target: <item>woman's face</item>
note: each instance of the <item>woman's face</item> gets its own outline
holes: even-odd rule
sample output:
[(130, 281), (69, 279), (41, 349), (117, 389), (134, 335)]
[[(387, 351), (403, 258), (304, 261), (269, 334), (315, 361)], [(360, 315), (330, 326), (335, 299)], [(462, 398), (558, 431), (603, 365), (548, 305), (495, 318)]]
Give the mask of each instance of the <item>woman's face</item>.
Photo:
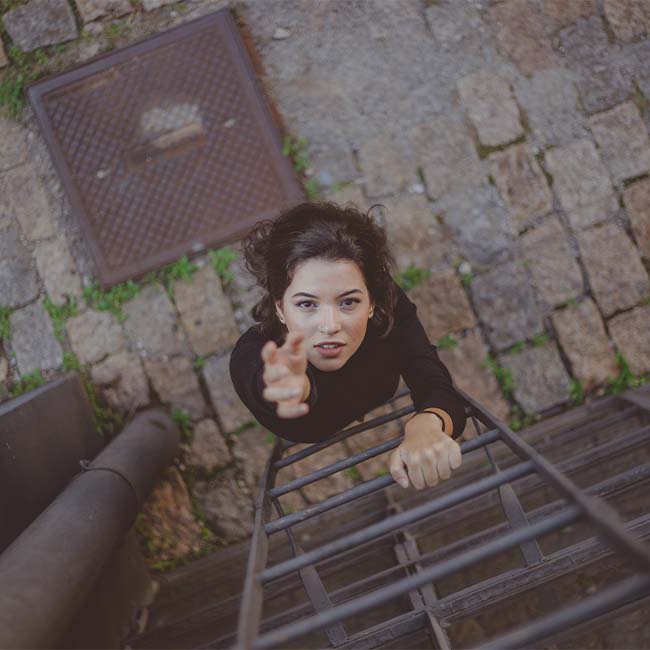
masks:
[[(295, 268), (292, 281), (285, 291), (282, 301), (276, 301), (276, 307), (289, 332), (295, 331), (303, 334), (308, 361), (322, 371), (335, 371), (342, 367), (360, 346), (365, 336), (369, 319), (373, 314), (374, 304), (370, 298), (362, 272), (354, 262), (347, 260), (332, 261), (314, 258), (302, 263)], [(320, 346), (327, 342), (343, 344), (333, 349), (326, 349)]]

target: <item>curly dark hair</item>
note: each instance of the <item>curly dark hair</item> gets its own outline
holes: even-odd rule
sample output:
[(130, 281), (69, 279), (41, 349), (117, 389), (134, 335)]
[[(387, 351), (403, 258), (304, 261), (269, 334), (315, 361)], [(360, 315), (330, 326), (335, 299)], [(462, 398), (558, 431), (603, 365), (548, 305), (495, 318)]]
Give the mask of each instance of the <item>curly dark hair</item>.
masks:
[(312, 258), (318, 258), (335, 261), (348, 260), (356, 263), (363, 275), (371, 298), (375, 304), (373, 316), (368, 323), (380, 339), (389, 335), (394, 323), (394, 312), (397, 295), (390, 271), (395, 265), (395, 260), (389, 249), (385, 230), (373, 220), (372, 206), (365, 215), (352, 203), (340, 206), (331, 201), (301, 203), (281, 212), (275, 219), (259, 221), (241, 242), (246, 266), (264, 292), (263, 298), (250, 310), (258, 331), (267, 339), (282, 340), (286, 333), (286, 326), (279, 321), (274, 301), (281, 300), (292, 279), (293, 273), (298, 264)]

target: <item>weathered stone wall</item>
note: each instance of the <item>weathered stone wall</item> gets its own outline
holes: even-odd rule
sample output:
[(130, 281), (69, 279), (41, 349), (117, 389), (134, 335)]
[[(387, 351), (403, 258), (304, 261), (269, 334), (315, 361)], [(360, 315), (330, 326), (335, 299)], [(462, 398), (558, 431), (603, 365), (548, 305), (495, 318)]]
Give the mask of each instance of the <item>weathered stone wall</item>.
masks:
[[(635, 376), (650, 372), (650, 140), (650, 10), (645, 0), (474, 0), (378, 0), (371, 2), (148, 0), (21, 0), (3, 4), (0, 78), (4, 90), (16, 89), (18, 72), (50, 73), (227, 5), (250, 34), (264, 68), (262, 82), (292, 136), (306, 139), (311, 163), (306, 175), (322, 196), (367, 206), (382, 203), (376, 214), (386, 228), (401, 274), (411, 267), (429, 272), (409, 293), (428, 332), (459, 385), (500, 416), (521, 424), (524, 416), (566, 407), (582, 391), (595, 396), (619, 373), (615, 352), (621, 353)], [(208, 255), (200, 256), (190, 280), (173, 280), (165, 272), (139, 283), (121, 307), (106, 311), (91, 290), (92, 268), (31, 112), (15, 110), (0, 121), (0, 400), (36, 381), (80, 366), (102, 405), (123, 418), (145, 405), (160, 403), (176, 409), (188, 433), (182, 456), (149, 503), (140, 523), (156, 560), (169, 561), (197, 550), (214, 535), (224, 544), (251, 534), (252, 501), (271, 443), (238, 400), (228, 379), (228, 356), (239, 335), (251, 325), (250, 309), (260, 295), (237, 258), (231, 266), (232, 277), (218, 274)], [(284, 501), (292, 509), (386, 470), (384, 461), (373, 461), (324, 485), (311, 486)], [(332, 449), (328, 461), (349, 454), (361, 441)], [(387, 425), (380, 436), (395, 436), (395, 426)]]

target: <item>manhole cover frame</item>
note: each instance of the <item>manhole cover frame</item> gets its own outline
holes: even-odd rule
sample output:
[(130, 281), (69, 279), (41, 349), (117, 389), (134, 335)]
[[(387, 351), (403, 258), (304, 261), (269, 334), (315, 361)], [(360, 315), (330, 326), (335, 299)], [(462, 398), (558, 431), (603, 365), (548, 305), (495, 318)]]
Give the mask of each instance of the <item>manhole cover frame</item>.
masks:
[[(104, 290), (126, 280), (140, 278), (148, 273), (172, 263), (185, 254), (192, 256), (233, 242), (241, 238), (257, 221), (273, 217), (283, 207), (305, 200), (305, 193), (295, 174), (291, 161), (283, 155), (280, 128), (273, 117), (269, 101), (264, 93), (241, 35), (230, 11), (225, 8), (133, 43), (121, 49), (103, 54), (89, 61), (78, 64), (63, 72), (32, 83), (25, 90), (35, 115), (55, 168), (94, 266), (95, 275)], [(83, 195), (78, 186), (52, 123), (46, 104), (49, 93), (55, 92), (121, 65), (135, 57), (178, 42), (210, 28), (219, 30), (225, 48), (229, 51), (246, 103), (246, 108), (258, 127), (258, 132), (265, 140), (265, 149), (272, 161), (272, 169), (280, 182), (284, 203), (269, 206), (229, 226), (213, 229), (208, 233), (201, 233), (199, 246), (196, 236), (186, 239), (153, 254), (117, 269), (111, 268), (93, 229), (91, 217), (84, 205)]]

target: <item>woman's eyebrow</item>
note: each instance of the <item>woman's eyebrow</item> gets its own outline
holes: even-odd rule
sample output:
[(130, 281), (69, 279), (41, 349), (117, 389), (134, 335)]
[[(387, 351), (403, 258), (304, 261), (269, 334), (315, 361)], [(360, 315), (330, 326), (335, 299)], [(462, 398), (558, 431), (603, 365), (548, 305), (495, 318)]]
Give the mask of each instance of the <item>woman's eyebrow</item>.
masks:
[[(305, 292), (299, 292), (295, 294), (294, 293), (292, 297), (303, 296), (313, 298), (318, 298), (318, 296)], [(345, 296), (356, 292), (360, 292), (361, 294), (361, 289), (353, 289), (343, 293), (336, 297), (340, 298)]]

